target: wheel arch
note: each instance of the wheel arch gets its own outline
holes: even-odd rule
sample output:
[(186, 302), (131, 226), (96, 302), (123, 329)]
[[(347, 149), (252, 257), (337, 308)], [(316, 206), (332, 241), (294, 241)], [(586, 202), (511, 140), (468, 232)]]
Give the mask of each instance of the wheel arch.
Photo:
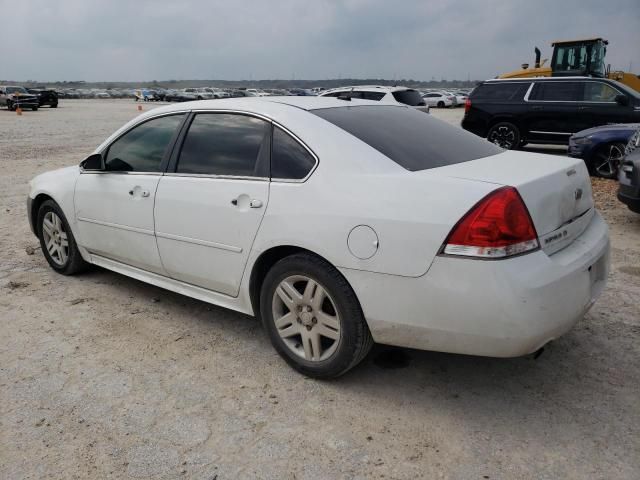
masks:
[(38, 213), (41, 206), (46, 200), (51, 200), (57, 203), (55, 199), (49, 195), (45, 193), (39, 193), (33, 198), (29, 207), (28, 218), (29, 218), (30, 226), (33, 232), (37, 236), (39, 236), (37, 221)]
[(249, 297), (254, 314), (258, 319), (260, 316), (260, 291), (265, 278), (270, 269), (280, 260), (286, 257), (300, 253), (305, 253), (319, 258), (328, 263), (338, 270), (336, 266), (331, 261), (315, 252), (300, 246), (288, 245), (279, 245), (271, 247), (260, 254), (252, 266), (248, 284)]

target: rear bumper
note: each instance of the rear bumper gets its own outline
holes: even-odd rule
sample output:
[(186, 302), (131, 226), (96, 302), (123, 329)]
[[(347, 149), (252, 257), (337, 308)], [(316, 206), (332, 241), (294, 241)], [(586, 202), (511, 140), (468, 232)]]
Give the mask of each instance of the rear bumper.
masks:
[(381, 343), (428, 350), (496, 357), (513, 357), (531, 353), (568, 331), (591, 307), (604, 288), (609, 268), (609, 242), (608, 227), (597, 213), (584, 233), (569, 246), (550, 256), (540, 251), (506, 260), (492, 261), (437, 257), (428, 272), (418, 279), (343, 269), (343, 273), (356, 292), (375, 341)]

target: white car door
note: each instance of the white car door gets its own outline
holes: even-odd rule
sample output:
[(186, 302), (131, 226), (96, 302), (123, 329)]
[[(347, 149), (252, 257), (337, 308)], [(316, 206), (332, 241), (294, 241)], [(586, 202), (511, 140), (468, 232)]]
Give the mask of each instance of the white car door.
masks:
[(103, 153), (104, 167), (102, 171), (83, 170), (76, 183), (74, 201), (78, 232), (78, 242), (93, 254), (101, 256), (159, 274), (164, 274), (155, 239), (153, 212), (156, 189), (180, 126), (184, 120), (185, 113), (154, 118), (136, 126), (115, 140)]
[(155, 227), (158, 247), (164, 268), (172, 278), (231, 296), (237, 295), (248, 256), (268, 203), (269, 193), (270, 123), (259, 118), (243, 114), (204, 112), (194, 115), (179, 152), (175, 153), (167, 173), (159, 182), (155, 208)]

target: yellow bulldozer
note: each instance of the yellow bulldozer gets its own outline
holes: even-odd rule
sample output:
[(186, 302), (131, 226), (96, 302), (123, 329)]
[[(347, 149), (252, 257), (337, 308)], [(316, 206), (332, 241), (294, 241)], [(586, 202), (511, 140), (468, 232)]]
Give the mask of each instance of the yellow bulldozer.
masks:
[(591, 38), (567, 41), (557, 41), (552, 43), (553, 51), (550, 66), (546, 65), (548, 59), (540, 60), (541, 52), (536, 46), (535, 51), (535, 62), (533, 66), (522, 64), (521, 69), (500, 75), (499, 78), (521, 78), (547, 76), (589, 76), (603, 78), (609, 78), (620, 82), (640, 92), (640, 75), (622, 71), (611, 71), (611, 67), (605, 64), (605, 58), (608, 41), (602, 38)]

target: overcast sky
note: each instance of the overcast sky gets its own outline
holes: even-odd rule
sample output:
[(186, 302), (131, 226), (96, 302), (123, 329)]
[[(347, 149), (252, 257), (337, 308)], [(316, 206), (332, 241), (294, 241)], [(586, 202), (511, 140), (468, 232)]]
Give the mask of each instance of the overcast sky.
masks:
[(628, 69), (631, 61), (635, 72), (640, 74), (640, 0), (476, 0), (458, 1), (436, 0), (148, 0), (0, 0), (0, 43), (3, 53), (0, 65), (0, 79), (53, 81), (57, 80), (120, 81), (184, 79), (323, 79), (330, 78), (443, 79), (484, 79), (516, 68), (523, 62), (533, 63), (535, 45), (550, 59), (552, 40), (602, 36), (610, 41), (607, 58), (614, 67)]

